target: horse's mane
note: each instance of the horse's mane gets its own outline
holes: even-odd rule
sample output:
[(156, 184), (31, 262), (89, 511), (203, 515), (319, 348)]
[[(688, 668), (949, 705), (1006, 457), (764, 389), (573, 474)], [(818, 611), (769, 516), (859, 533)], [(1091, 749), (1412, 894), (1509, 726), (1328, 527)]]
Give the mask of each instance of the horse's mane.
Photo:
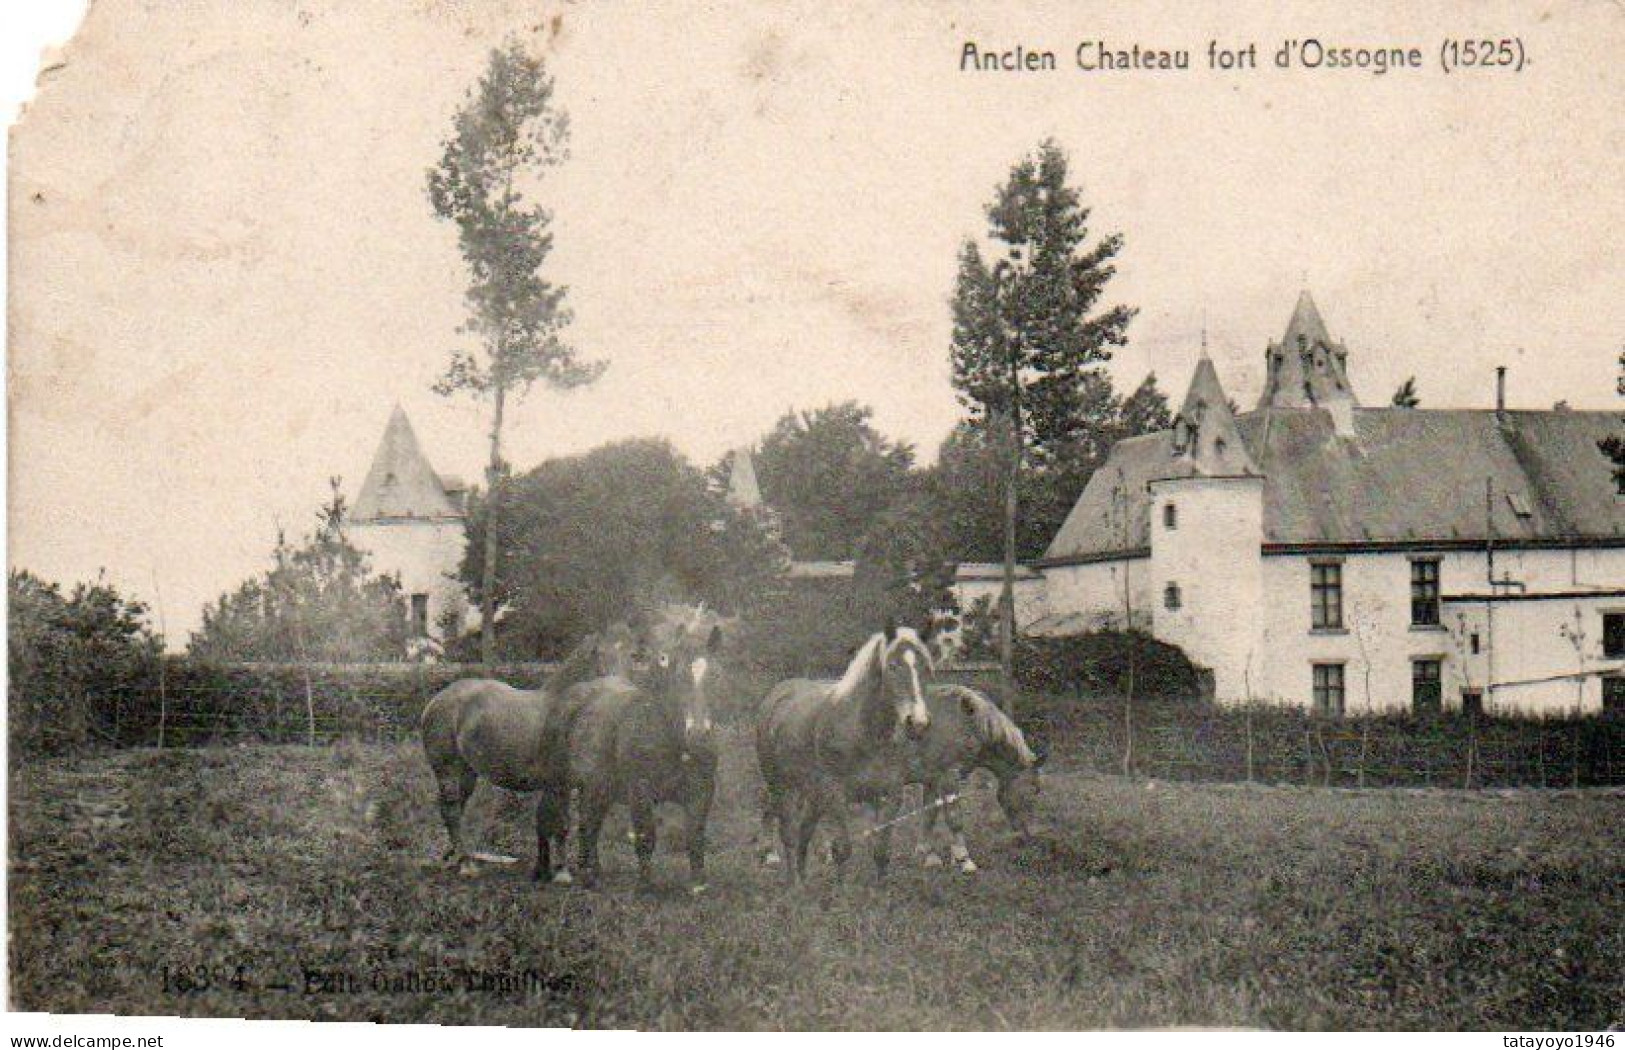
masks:
[(966, 686), (949, 686), (967, 702), (967, 712), (974, 732), (984, 745), (996, 747), (1009, 752), (1022, 766), (1030, 766), (1036, 763), (1037, 757), (1028, 744), (1019, 727), (995, 704), (984, 693)]
[(833, 701), (845, 700), (853, 695), (870, 672), (874, 663), (878, 660), (881, 649), (885, 642), (884, 634), (878, 632), (873, 635), (860, 647), (842, 676), (831, 691), (830, 696)]
[(850, 698), (861, 685), (877, 663), (899, 645), (907, 645), (916, 650), (924, 658), (927, 672), (934, 671), (934, 661), (928, 647), (913, 628), (900, 627), (889, 642), (883, 632), (876, 632), (860, 647), (847, 668), (830, 693), (831, 700), (837, 702)]

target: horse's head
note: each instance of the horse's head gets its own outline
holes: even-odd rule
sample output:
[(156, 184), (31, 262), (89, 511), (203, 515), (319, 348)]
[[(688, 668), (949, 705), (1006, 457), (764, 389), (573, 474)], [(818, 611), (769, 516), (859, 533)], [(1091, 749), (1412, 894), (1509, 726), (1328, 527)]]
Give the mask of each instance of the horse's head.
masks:
[(916, 739), (923, 735), (930, 723), (930, 714), (925, 701), (925, 691), (934, 675), (935, 665), (928, 645), (915, 630), (889, 623), (883, 633), (879, 657), (879, 663), (883, 694), (891, 704), (898, 723), (909, 737)]
[(1034, 819), (1041, 791), (1039, 765), (1035, 763), (1020, 767), (1011, 775), (1001, 778), (997, 790), (997, 801), (1011, 827), (1024, 838), (1031, 838), (1034, 831)]
[(635, 647), (639, 683), (680, 717), (685, 745), (691, 747), (708, 744), (713, 728), (709, 691), (709, 680), (714, 670), (723, 638), (722, 626), (709, 618), (702, 606), (681, 615), (669, 615), (637, 632), (639, 640)]

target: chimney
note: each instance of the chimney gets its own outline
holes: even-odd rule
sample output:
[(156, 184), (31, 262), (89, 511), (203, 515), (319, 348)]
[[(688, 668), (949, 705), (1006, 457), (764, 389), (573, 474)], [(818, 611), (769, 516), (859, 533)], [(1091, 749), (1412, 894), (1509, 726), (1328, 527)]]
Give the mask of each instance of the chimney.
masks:
[(1506, 407), (1505, 401), (1506, 389), (1506, 377), (1507, 367), (1503, 365), (1496, 368), (1496, 409), (1497, 419), (1504, 422)]

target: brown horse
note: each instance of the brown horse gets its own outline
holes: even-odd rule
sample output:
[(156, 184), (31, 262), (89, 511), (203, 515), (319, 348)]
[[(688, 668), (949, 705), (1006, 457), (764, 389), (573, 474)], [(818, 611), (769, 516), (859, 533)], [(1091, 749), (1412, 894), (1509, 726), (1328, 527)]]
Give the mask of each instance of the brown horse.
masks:
[[(992, 773), (998, 785), (997, 800), (1009, 823), (1022, 837), (1030, 837), (1040, 789), (1038, 759), (1019, 728), (985, 694), (964, 685), (945, 683), (928, 686), (924, 695), (931, 722), (908, 753), (906, 783), (922, 785), (922, 831), (916, 848), (926, 866), (941, 866), (942, 859), (931, 842), (939, 814), (950, 831), (950, 856), (961, 871), (970, 874), (978, 870), (966, 844), (957, 807), (969, 775), (978, 768)], [(764, 813), (761, 858), (766, 867), (775, 867), (783, 862), (773, 842), (775, 815), (768, 811)]]
[(537, 792), (537, 826), (538, 854), (533, 876), (538, 879), (552, 875), (553, 846), (561, 847), (568, 827), (568, 794), (559, 789), (565, 770), (550, 735), (550, 722), (559, 697), (570, 687), (618, 667), (629, 642), (624, 628), (614, 628), (584, 640), (539, 690), (521, 690), (492, 679), (462, 679), (447, 686), (429, 701), (420, 719), (420, 739), (437, 784), (439, 806), (449, 841), (447, 860), (463, 858), (460, 834), (463, 812), (480, 779), (514, 792)]
[(996, 799), (1012, 828), (1025, 838), (1031, 836), (1033, 817), (1039, 794), (1039, 761), (1018, 726), (984, 694), (969, 686), (942, 683), (928, 689), (926, 699), (932, 722), (920, 741), (911, 766), (910, 783), (922, 783), (925, 812), (918, 850), (929, 867), (942, 864), (931, 842), (939, 812), (950, 832), (950, 856), (961, 872), (974, 873), (977, 869), (965, 841), (957, 807), (969, 774), (978, 767), (992, 773), (998, 784)]
[(706, 824), (714, 791), (717, 760), (706, 682), (722, 640), (721, 626), (700, 610), (669, 606), (659, 621), (641, 630), (634, 657), (623, 672), (578, 683), (564, 691), (556, 713), (566, 754), (567, 782), (554, 788), (577, 792), (577, 864), (579, 877), (589, 886), (601, 876), (598, 844), (604, 819), (616, 803), (629, 805), (640, 885), (651, 886), (656, 842), (656, 806), (673, 802), (684, 809), (692, 893), (705, 890)]
[(847, 816), (849, 802), (869, 804), (878, 822), (874, 848), (875, 867), (883, 875), (888, 864), (890, 831), (883, 820), (894, 809), (908, 774), (909, 740), (926, 732), (931, 720), (924, 692), (935, 667), (928, 647), (913, 629), (889, 627), (864, 642), (839, 682), (793, 679), (778, 683), (765, 699), (758, 714), (756, 741), (768, 809), (777, 824), (784, 852), (786, 879), (792, 885), (804, 878), (811, 837), (822, 818), (833, 820), (832, 859), (843, 870), (852, 848)]

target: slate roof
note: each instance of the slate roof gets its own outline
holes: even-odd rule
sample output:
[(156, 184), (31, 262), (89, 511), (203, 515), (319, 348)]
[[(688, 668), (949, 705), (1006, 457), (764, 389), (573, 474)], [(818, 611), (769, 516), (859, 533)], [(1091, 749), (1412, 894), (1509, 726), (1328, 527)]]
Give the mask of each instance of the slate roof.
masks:
[[(1240, 416), (1236, 424), (1250, 455), (1264, 475), (1264, 545), (1355, 547), (1390, 544), (1481, 544), (1492, 534), (1486, 511), (1486, 478), (1490, 484), (1494, 539), (1508, 543), (1625, 542), (1625, 498), (1616, 496), (1608, 465), (1595, 443), (1623, 429), (1618, 412), (1455, 410), (1352, 408), (1353, 436), (1338, 436), (1329, 410), (1267, 408)], [(1171, 430), (1121, 441), (1089, 483), (1039, 564), (1086, 560), (1149, 548), (1150, 480), (1180, 475)]]
[(449, 494), (446, 480), (436, 473), (422, 452), (404, 411), (397, 405), (393, 411), (371, 466), (349, 518), (352, 524), (409, 519), (453, 519), (462, 517), (462, 512)]

